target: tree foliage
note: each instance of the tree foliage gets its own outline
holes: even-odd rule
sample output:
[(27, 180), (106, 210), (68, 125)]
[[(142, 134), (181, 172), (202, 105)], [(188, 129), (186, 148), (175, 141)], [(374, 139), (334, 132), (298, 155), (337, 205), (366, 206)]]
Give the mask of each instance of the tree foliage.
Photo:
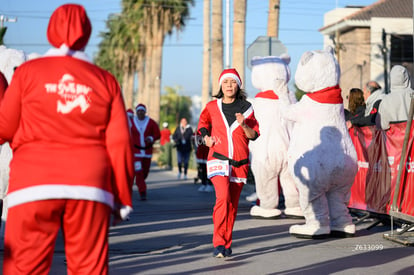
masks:
[(297, 100), (297, 101), (301, 101), (300, 100), (304, 94), (306, 94), (305, 92), (298, 88), (296, 84), (294, 84), (295, 92), (295, 96)]
[(180, 87), (165, 87), (165, 93), (161, 95), (160, 110), (160, 123), (167, 122), (169, 123), (169, 129), (175, 129), (179, 123), (181, 118), (186, 118), (190, 122), (192, 117), (191, 112), (192, 99), (188, 96), (179, 95)]
[[(157, 120), (159, 114), (160, 100), (160, 95), (162, 51), (164, 37), (171, 34), (174, 29), (181, 30), (184, 26), (185, 20), (189, 18), (190, 5), (194, 4), (194, 0), (122, 0), (122, 10), (120, 14), (111, 15), (107, 22), (107, 31), (100, 34), (103, 39), (99, 46), (99, 51), (95, 59), (96, 63), (113, 73), (121, 84), (126, 102), (127, 108), (138, 102), (146, 104), (149, 108), (149, 114)], [(134, 85), (137, 78), (138, 80), (138, 85)], [(138, 86), (138, 92), (133, 90)]]

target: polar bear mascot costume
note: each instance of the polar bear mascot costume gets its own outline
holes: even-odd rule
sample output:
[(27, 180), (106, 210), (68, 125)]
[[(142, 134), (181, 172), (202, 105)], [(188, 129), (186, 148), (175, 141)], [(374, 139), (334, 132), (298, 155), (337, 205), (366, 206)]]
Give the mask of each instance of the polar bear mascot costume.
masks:
[[(7, 192), (9, 177), (9, 164), (11, 160), (12, 156), (12, 151), (8, 143), (4, 143), (4, 144), (0, 146), (0, 200), (2, 200), (2, 204), (1, 227), (1, 231), (0, 238), (3, 238), (4, 232), (4, 224), (6, 219), (7, 213), (7, 203), (5, 197)], [(8, 48), (0, 44), (0, 70), (4, 75), (8, 83), (11, 81), (15, 68), (22, 64), (22, 63), (26, 61), (26, 56), (24, 52), (19, 50)]]
[(261, 135), (254, 141), (249, 143), (249, 147), (251, 152), (251, 167), (255, 178), (256, 190), (257, 195), (260, 201), (260, 206), (256, 205), (251, 208), (250, 215), (256, 218), (265, 218), (270, 219), (279, 217), (282, 213), (277, 207), (279, 202), (279, 180), (285, 199), (285, 207), (284, 214), (289, 217), (303, 217), (299, 202), (299, 195), (293, 178), (288, 170), (287, 153), (289, 142), (289, 132), (293, 124), (281, 118), (279, 97), (287, 97), (288, 101), (293, 101), (294, 96), (289, 97), (288, 92), (284, 91), (279, 91), (275, 85), (282, 83), (288, 83), (290, 79), (290, 71), (288, 66), (290, 62), (290, 55), (284, 54), (279, 57), (275, 56), (259, 57), (254, 57), (251, 62), (252, 66), (252, 85), (261, 91), (255, 97), (253, 104), (256, 118), (259, 123)]
[(329, 47), (325, 50), (308, 51), (304, 53), (299, 61), (295, 76), (295, 81), (298, 88), (306, 93), (298, 103), (286, 107), (283, 111), (284, 117), (295, 122), (290, 141), (288, 152), (289, 169), (294, 176), (299, 192), (301, 208), (305, 217), (306, 224), (291, 226), (289, 231), (291, 235), (301, 238), (352, 237), (355, 233), (355, 228), (347, 206), (350, 195), (350, 190), (357, 171), (357, 158), (355, 149), (347, 130), (344, 118), (344, 107), (339, 86), (340, 68), (334, 56), (333, 49)]

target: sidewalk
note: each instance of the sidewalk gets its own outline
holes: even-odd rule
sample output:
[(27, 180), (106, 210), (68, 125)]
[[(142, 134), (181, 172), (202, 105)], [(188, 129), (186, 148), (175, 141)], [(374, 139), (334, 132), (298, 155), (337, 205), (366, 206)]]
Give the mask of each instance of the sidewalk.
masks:
[[(414, 274), (414, 248), (401, 245), (383, 238), (383, 233), (390, 233), (390, 226), (379, 225), (367, 231), (370, 222), (359, 224), (356, 238), (340, 239), (312, 240), (299, 239), (289, 236), (288, 229), (292, 224), (303, 223), (303, 220), (284, 219), (274, 220), (251, 219), (249, 215), (250, 203), (243, 199), (252, 192), (254, 186), (246, 185), (241, 196), (238, 215), (233, 233), (233, 256), (225, 259), (212, 258), (212, 213), (215, 197), (214, 193), (202, 193), (197, 191), (199, 184), (194, 184), (195, 171), (191, 171), (188, 180), (177, 180), (176, 172), (163, 170), (153, 165), (148, 180), (148, 201), (140, 201), (136, 187), (133, 194), (134, 210), (130, 220), (112, 228), (110, 232), (110, 274), (247, 274), (376, 274)], [(64, 262), (64, 253), (62, 241), (58, 240), (51, 274), (66, 274)]]

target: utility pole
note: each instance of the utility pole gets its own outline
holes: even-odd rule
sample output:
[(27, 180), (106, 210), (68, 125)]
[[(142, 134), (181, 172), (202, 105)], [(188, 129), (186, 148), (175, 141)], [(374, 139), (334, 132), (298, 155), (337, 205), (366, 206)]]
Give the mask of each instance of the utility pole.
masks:
[(4, 44), (3, 39), (7, 29), (7, 27), (4, 27), (4, 22), (17, 22), (17, 18), (10, 18), (6, 16), (2, 15), (0, 15), (0, 45), (2, 45)]
[(225, 57), (225, 67), (226, 69), (230, 68), (230, 0), (226, 0), (226, 32), (225, 36), (226, 42)]
[(268, 16), (267, 35), (267, 36), (272, 37), (278, 38), (279, 34), (279, 25), (280, 5), (280, 0), (269, 0)]
[(388, 65), (388, 61), (387, 63), (388, 58), (387, 51), (388, 53), (387, 47), (386, 40), (387, 35), (386, 34), (385, 29), (382, 29), (382, 47), (381, 49), (383, 57), (384, 67), (384, 89), (385, 93), (389, 93), (388, 78), (388, 71), (387, 69)]

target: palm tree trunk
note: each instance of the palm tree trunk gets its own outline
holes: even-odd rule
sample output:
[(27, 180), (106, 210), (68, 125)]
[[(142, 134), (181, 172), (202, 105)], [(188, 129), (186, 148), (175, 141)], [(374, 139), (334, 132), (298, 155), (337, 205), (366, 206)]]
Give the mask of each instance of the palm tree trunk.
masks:
[(145, 84), (144, 88), (142, 92), (142, 101), (140, 102), (148, 107), (148, 106), (150, 102), (150, 97), (152, 86), (152, 74), (151, 76), (152, 68), (151, 70), (152, 63), (151, 61), (153, 49), (152, 42), (153, 44), (152, 39), (148, 38), (148, 44), (146, 48), (145, 67), (144, 71), (145, 77)]
[(152, 3), (151, 9), (149, 10), (150, 16), (147, 17), (147, 21), (144, 23), (147, 24), (145, 39), (145, 50), (146, 48), (145, 57), (145, 70), (144, 68), (145, 76), (145, 85), (143, 91), (143, 99), (141, 103), (147, 106), (147, 110), (149, 108), (151, 92), (152, 92), (153, 85), (152, 80), (153, 82), (152, 69), (152, 64), (151, 60), (153, 56), (154, 43), (154, 39), (153, 30), (156, 29), (154, 25), (154, 21), (156, 21), (155, 16), (156, 16), (155, 7), (154, 8), (155, 3)]
[(129, 89), (126, 101), (126, 108), (129, 108), (134, 109), (133, 103), (134, 97), (135, 78), (135, 73), (133, 69), (130, 69), (127, 76), (128, 80), (128, 85)]
[(145, 56), (145, 52), (140, 52), (139, 56), (138, 57), (136, 67), (138, 82), (138, 88), (137, 93), (134, 104), (142, 103), (144, 100), (145, 79), (145, 60), (144, 62)]
[(211, 80), (210, 75), (211, 71), (210, 54), (211, 47), (210, 49), (210, 12), (211, 0), (204, 0), (203, 15), (203, 67), (202, 90), (202, 110), (210, 99), (211, 93), (210, 89), (211, 85)]
[(233, 36), (233, 67), (237, 69), (242, 80), (242, 83), (245, 83), (244, 79), (245, 75), (245, 31), (246, 8), (247, 0), (234, 0), (233, 4), (234, 6), (233, 11), (234, 9)]
[(280, 0), (269, 0), (269, 4), (268, 21), (267, 32), (267, 36), (271, 37), (275, 37), (278, 38), (279, 26), (279, 20), (280, 4)]
[(125, 107), (128, 108), (129, 108), (130, 100), (130, 93), (128, 77), (129, 72), (124, 72), (124, 74), (122, 78), (122, 83), (121, 87), (124, 100)]
[(223, 5), (222, 0), (212, 0), (212, 22), (211, 26), (212, 30), (211, 55), (211, 60), (212, 60), (211, 64), (212, 80), (212, 95), (216, 95), (220, 88), (217, 80), (223, 69), (223, 23), (222, 25), (223, 17)]
[(148, 115), (157, 122), (159, 122), (160, 112), (160, 103), (161, 85), (162, 63), (162, 55), (164, 36), (164, 31), (161, 26), (158, 30), (154, 38), (155, 43), (153, 49), (151, 63), (152, 63), (151, 67), (152, 71), (151, 75), (152, 79), (152, 90), (150, 96), (150, 103), (148, 107)]
[(127, 108), (129, 108), (131, 104), (132, 98), (132, 89), (131, 84), (129, 80), (129, 76), (131, 72), (130, 65), (130, 60), (126, 53), (125, 55), (124, 53), (123, 67), (122, 86), (122, 90), (125, 106)]

